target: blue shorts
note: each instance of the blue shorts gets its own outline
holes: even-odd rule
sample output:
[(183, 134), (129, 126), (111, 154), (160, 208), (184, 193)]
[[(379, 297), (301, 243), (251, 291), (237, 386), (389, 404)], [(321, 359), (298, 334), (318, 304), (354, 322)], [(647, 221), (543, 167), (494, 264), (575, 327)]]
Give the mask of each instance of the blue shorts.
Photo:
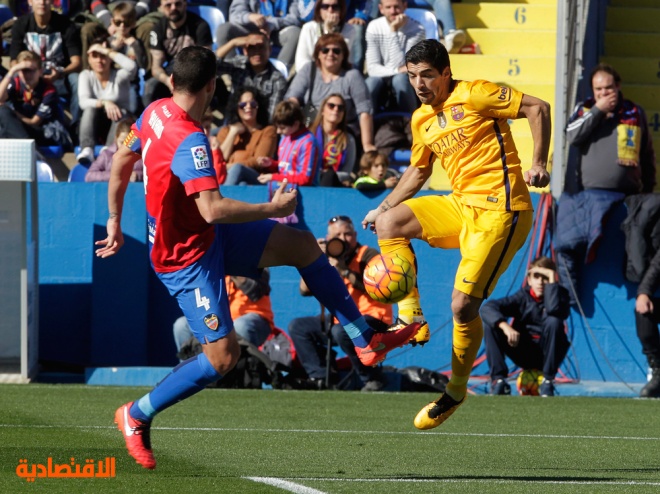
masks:
[(255, 222), (216, 225), (216, 235), (215, 240), (209, 249), (198, 261), (178, 271), (167, 273), (156, 273), (172, 295), (176, 297), (194, 335), (202, 344), (215, 341), (228, 335), (234, 329), (226, 291), (225, 275), (243, 276), (256, 278), (260, 276), (258, 265), (272, 230), (277, 223), (269, 219)]

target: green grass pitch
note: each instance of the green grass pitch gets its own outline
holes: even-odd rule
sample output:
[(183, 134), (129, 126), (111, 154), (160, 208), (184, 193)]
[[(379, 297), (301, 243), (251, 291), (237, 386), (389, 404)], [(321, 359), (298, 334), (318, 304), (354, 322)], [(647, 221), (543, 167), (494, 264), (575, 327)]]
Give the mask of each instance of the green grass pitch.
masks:
[[(557, 397), (553, 398), (472, 396), (443, 426), (428, 432), (417, 432), (411, 421), (419, 409), (437, 396), (417, 393), (381, 393), (224, 390), (209, 389), (163, 412), (155, 421), (151, 436), (158, 465), (155, 471), (142, 470), (127, 454), (121, 436), (112, 423), (114, 410), (123, 403), (140, 397), (147, 388), (131, 388), (33, 384), (0, 386), (0, 493), (271, 493), (336, 494), (457, 492), (462, 493), (660, 493), (660, 400)], [(30, 483), (15, 473), (20, 459), (28, 459), (28, 464), (67, 463), (72, 458), (84, 465), (85, 459), (117, 458), (115, 478), (40, 478)]]

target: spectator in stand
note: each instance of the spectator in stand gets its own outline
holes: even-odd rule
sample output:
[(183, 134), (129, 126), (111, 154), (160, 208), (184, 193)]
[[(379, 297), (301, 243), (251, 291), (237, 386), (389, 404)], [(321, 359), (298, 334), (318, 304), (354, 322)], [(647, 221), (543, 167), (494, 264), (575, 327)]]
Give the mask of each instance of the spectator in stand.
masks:
[[(270, 334), (274, 327), (274, 318), (269, 294), (271, 289), (269, 284), (270, 276), (268, 268), (261, 270), (261, 277), (256, 279), (239, 276), (225, 276), (225, 282), (231, 317), (233, 321), (234, 328), (238, 336), (258, 347), (262, 345)], [(178, 351), (180, 351), (183, 345), (192, 338), (193, 334), (186, 318), (182, 316), (176, 320), (173, 326), (174, 339)]]
[(366, 29), (368, 24), (372, 19), (372, 10), (374, 10), (372, 6), (376, 0), (347, 0), (347, 14), (348, 24), (354, 26), (355, 31), (355, 35), (353, 44), (350, 48), (351, 56), (351, 62), (354, 68), (363, 73), (365, 62), (366, 40)]
[[(118, 2), (103, 0), (92, 0), (89, 9), (97, 20), (85, 22), (80, 30), (82, 40), (83, 54), (87, 51), (94, 40), (106, 32), (112, 36), (117, 34), (120, 26), (113, 21), (117, 20), (115, 9), (123, 4), (131, 5), (133, 12), (133, 23), (130, 29), (124, 28), (125, 32), (131, 31), (131, 36), (139, 40), (146, 58), (143, 66), (140, 59), (136, 59), (140, 68), (144, 68), (148, 70), (151, 65), (151, 53), (144, 48), (149, 46), (149, 35), (153, 26), (163, 15), (159, 10), (161, 0), (131, 0)], [(127, 9), (124, 5), (121, 10)], [(116, 47), (117, 51), (121, 51)]]
[[(94, 147), (98, 142), (107, 145), (114, 141), (117, 122), (129, 114), (128, 109), (130, 105), (130, 83), (137, 70), (136, 62), (107, 46), (107, 40), (100, 39), (89, 47), (88, 53), (91, 69), (85, 70), (81, 73), (79, 84), (79, 98), (82, 115), (79, 135), (81, 150), (76, 158), (78, 162), (91, 162), (94, 158)], [(116, 69), (115, 64), (121, 68)]]
[[(356, 230), (350, 217), (344, 216), (335, 216), (329, 220), (326, 238), (318, 239), (319, 246), (328, 257), (330, 263), (340, 274), (352, 299), (371, 326), (377, 330), (385, 331), (392, 320), (392, 306), (374, 301), (365, 291), (363, 281), (363, 273), (367, 263), (379, 253), (374, 249), (358, 243)], [(327, 326), (322, 326), (323, 319), (320, 315), (293, 319), (288, 326), (288, 332), (294, 343), (298, 357), (308, 376), (312, 388), (321, 389), (325, 387), (326, 367), (325, 357), (328, 338), (327, 333), (331, 334), (333, 342), (339, 345), (349, 358), (360, 379), (362, 391), (377, 391), (382, 389), (385, 383), (381, 367), (366, 367), (359, 360), (349, 338), (335, 319), (328, 317)], [(303, 296), (312, 295), (305, 283), (301, 278), (300, 291)], [(340, 251), (334, 250), (332, 244), (340, 246)]]
[[(106, 28), (99, 22), (89, 22), (84, 25), (81, 32), (81, 36), (83, 43), (83, 50), (87, 50), (89, 46), (94, 40), (109, 34), (108, 44), (110, 48), (129, 57), (137, 63), (138, 68), (149, 69), (147, 52), (143, 43), (135, 34), (136, 16), (136, 8), (128, 1), (116, 3), (112, 10), (112, 23)], [(131, 83), (131, 96), (129, 110), (132, 114), (137, 114), (139, 107), (139, 87), (140, 81), (137, 72)], [(90, 69), (87, 57), (83, 57), (83, 69)]]
[(80, 111), (78, 101), (78, 74), (81, 69), (81, 42), (79, 32), (74, 23), (59, 13), (52, 11), (52, 0), (29, 0), (32, 12), (18, 18), (13, 25), (11, 31), (10, 64), (14, 65), (20, 52), (27, 50), (32, 51), (41, 57), (44, 80), (54, 85), (59, 95), (69, 97), (69, 108), (72, 118), (72, 124), (76, 124), (80, 116)]
[(481, 309), (487, 358), (490, 367), (491, 387), (491, 395), (507, 395), (512, 392), (506, 380), (509, 373), (504, 356), (510, 357), (514, 363), (523, 369), (542, 369), (544, 378), (538, 390), (541, 396), (555, 396), (554, 379), (570, 345), (565, 331), (564, 322), (570, 311), (568, 291), (558, 283), (555, 262), (546, 257), (539, 257), (530, 264), (527, 274), (526, 286), (511, 296), (486, 302)]
[(567, 141), (574, 147), (567, 169), (565, 190), (560, 197), (557, 212), (557, 226), (555, 244), (561, 283), (569, 290), (572, 304), (577, 304), (578, 282), (581, 265), (593, 259), (607, 213), (627, 195), (652, 192), (656, 182), (655, 155), (645, 112), (640, 106), (624, 98), (620, 88), (622, 79), (614, 68), (606, 64), (599, 64), (591, 71), (591, 83), (594, 97), (578, 103), (573, 114), (569, 119), (566, 132)]
[(314, 49), (317, 41), (323, 34), (334, 33), (340, 33), (349, 47), (352, 47), (355, 39), (356, 33), (355, 25), (346, 22), (346, 5), (345, 0), (318, 0), (315, 5), (313, 20), (303, 24), (296, 51), (295, 64), (296, 71), (300, 71), (305, 64), (313, 61)]
[(346, 121), (347, 125), (354, 135), (359, 137), (363, 151), (375, 150), (374, 139), (372, 108), (368, 90), (361, 73), (357, 70), (351, 69), (348, 60), (348, 48), (342, 35), (338, 33), (330, 33), (320, 37), (314, 49), (314, 63), (308, 63), (297, 73), (284, 97), (296, 102), (301, 106), (310, 105), (316, 110), (320, 109), (324, 99), (331, 94), (341, 94), (346, 104)]
[[(289, 69), (293, 66), (301, 24), (298, 11), (298, 2), (294, 0), (287, 2), (282, 2), (274, 0), (233, 0), (230, 6), (229, 21), (219, 26), (217, 33), (218, 45), (224, 45), (231, 39), (244, 36), (250, 33), (262, 32), (266, 34), (275, 45), (281, 47), (278, 57)], [(234, 54), (226, 53), (225, 58), (231, 58)]]
[[(161, 0), (160, 10), (165, 14), (153, 27), (150, 37), (150, 49), (152, 58), (151, 67), (151, 78), (145, 82), (143, 101), (145, 107), (155, 100), (171, 96), (171, 86), (170, 75), (174, 57), (183, 48), (195, 45), (212, 49), (213, 40), (208, 23), (196, 14), (187, 11), (187, 0)], [(218, 84), (217, 89), (222, 90), (223, 84)]]
[(318, 185), (319, 179), (319, 166), (320, 156), (318, 146), (313, 135), (304, 125), (302, 110), (298, 104), (288, 101), (282, 101), (276, 108), (273, 121), (278, 133), (282, 136), (279, 142), (277, 160), (267, 157), (259, 157), (258, 162), (261, 169), (268, 170), (275, 168), (275, 172), (263, 173), (257, 176), (258, 183), (266, 184), (271, 181), (280, 182), (286, 179), (290, 186), (303, 186)]
[(344, 98), (339, 94), (331, 94), (323, 100), (320, 110), (310, 128), (316, 139), (321, 153), (321, 163), (320, 186), (332, 187), (351, 186), (353, 168), (355, 163), (356, 149), (355, 139), (346, 127), (346, 104)]
[[(136, 120), (132, 117), (128, 117), (121, 120), (117, 123), (114, 143), (106, 147), (92, 163), (85, 177), (85, 182), (109, 182), (112, 162), (113, 157), (120, 145), (122, 145), (129, 133), (132, 125)], [(143, 182), (143, 172), (142, 159), (135, 162), (130, 181), (134, 181)]]
[(650, 379), (640, 392), (640, 397), (649, 398), (660, 398), (660, 333), (658, 329), (660, 322), (660, 298), (654, 296), (660, 287), (660, 249), (657, 249), (638, 287), (635, 308), (635, 317), (637, 334), (642, 346), (643, 352), (647, 358), (652, 373)]
[(220, 147), (227, 164), (227, 175), (225, 185), (236, 185), (250, 183), (257, 183), (256, 178), (260, 171), (258, 164), (258, 158), (262, 156), (273, 157), (277, 147), (277, 133), (275, 127), (268, 124), (267, 109), (263, 99), (255, 88), (247, 87), (237, 91), (229, 104), (230, 111), (228, 119), (229, 124), (221, 128), (217, 136)]
[[(267, 107), (269, 122), (272, 117), (277, 104), (283, 100), (287, 85), (286, 79), (269, 61), (271, 50), (270, 41), (264, 33), (250, 33), (246, 36), (235, 38), (218, 48), (216, 55), (219, 59), (218, 68), (219, 74), (226, 74), (230, 76), (232, 89), (250, 86), (257, 88), (264, 97), (268, 99)], [(234, 52), (240, 48), (244, 54), (225, 59), (226, 55)]]
[[(385, 111), (394, 109), (412, 114), (419, 105), (419, 101), (412, 86), (409, 82), (405, 59), (406, 52), (416, 44), (426, 38), (424, 27), (419, 23), (405, 14), (407, 3), (403, 0), (380, 0), (379, 9), (382, 16), (370, 22), (366, 32), (366, 60), (368, 77), (365, 81), (370, 93), (374, 112), (378, 112), (382, 106)], [(390, 106), (387, 96), (391, 90), (394, 96), (394, 108)]]
[(433, 7), (434, 13), (442, 29), (442, 42), (449, 54), (453, 54), (458, 53), (466, 41), (466, 35), (464, 31), (456, 28), (456, 23), (450, 0), (425, 0), (429, 5)]
[(34, 139), (38, 146), (60, 145), (69, 151), (72, 147), (71, 139), (64, 125), (64, 118), (62, 110), (59, 105), (59, 98), (53, 85), (44, 79), (41, 58), (35, 53), (28, 51), (18, 53), (15, 64), (11, 66), (6, 76), (0, 80), (0, 138), (29, 139)]
[(387, 172), (389, 168), (389, 161), (386, 155), (378, 151), (370, 151), (362, 155), (360, 162), (360, 175), (353, 186), (359, 190), (382, 190), (394, 188), (398, 182), (398, 178), (394, 176), (387, 177)]

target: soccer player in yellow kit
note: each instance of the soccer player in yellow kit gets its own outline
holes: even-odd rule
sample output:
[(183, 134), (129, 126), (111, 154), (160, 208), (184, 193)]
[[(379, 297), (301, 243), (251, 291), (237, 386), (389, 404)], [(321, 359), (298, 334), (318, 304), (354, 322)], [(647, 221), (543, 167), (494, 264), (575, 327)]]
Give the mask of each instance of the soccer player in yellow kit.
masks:
[[(527, 184), (544, 188), (549, 182), (549, 175), (546, 169), (551, 131), (550, 105), (542, 100), (487, 81), (461, 81), (453, 80), (447, 51), (439, 41), (427, 39), (412, 47), (406, 54), (406, 65), (410, 82), (423, 105), (413, 113), (411, 124), (413, 138), (411, 164), (395, 188), (377, 208), (368, 212), (362, 223), (365, 228), (369, 226), (377, 232), (381, 253), (396, 253), (406, 258), (414, 265), (415, 256), (410, 247), (410, 239), (420, 239), (435, 247), (460, 249), (462, 258), (455, 277), (451, 306), (454, 322), (451, 378), (443, 395), (423, 408), (413, 420), (417, 429), (430, 429), (443, 423), (465, 400), (469, 376), (483, 337), (479, 308), (526, 239), (532, 224), (533, 210)], [(507, 119), (528, 118), (534, 143), (531, 169), (523, 175)], [(452, 187), (452, 194), (413, 198), (430, 176), (434, 165), (444, 167)], [(414, 289), (399, 305), (401, 324), (423, 320), (418, 291)], [(418, 331), (417, 342), (423, 343), (429, 339), (428, 324)]]

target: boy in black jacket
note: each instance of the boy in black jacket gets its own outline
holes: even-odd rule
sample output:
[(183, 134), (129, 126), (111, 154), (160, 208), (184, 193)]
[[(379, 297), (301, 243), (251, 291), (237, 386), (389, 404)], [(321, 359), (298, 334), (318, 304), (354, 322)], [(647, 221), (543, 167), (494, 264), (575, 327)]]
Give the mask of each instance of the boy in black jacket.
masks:
[(542, 369), (544, 378), (539, 390), (540, 396), (554, 396), (554, 379), (560, 365), (567, 353), (570, 344), (564, 329), (564, 320), (568, 317), (570, 310), (568, 291), (558, 283), (555, 263), (547, 257), (539, 257), (530, 264), (527, 275), (526, 286), (512, 295), (504, 298), (487, 302), (481, 309), (487, 358), (490, 367), (491, 381), (491, 394), (510, 394), (511, 390), (506, 380), (508, 373), (504, 355), (509, 356), (514, 363), (524, 369)]

